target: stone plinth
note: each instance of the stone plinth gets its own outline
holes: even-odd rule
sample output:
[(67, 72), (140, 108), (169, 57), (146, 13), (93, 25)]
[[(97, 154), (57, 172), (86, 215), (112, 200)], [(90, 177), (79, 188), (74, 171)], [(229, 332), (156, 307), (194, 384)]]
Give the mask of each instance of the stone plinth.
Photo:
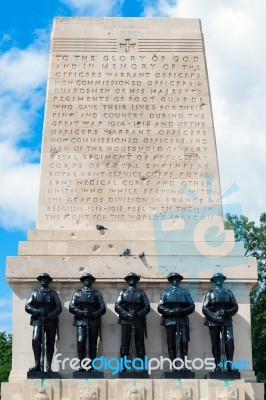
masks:
[(203, 380), (194, 379), (192, 380), (168, 380), (163, 379), (133, 380), (128, 379), (98, 380), (67, 380), (51, 380), (42, 382), (38, 381), (26, 381), (12, 385), (5, 383), (2, 384), (2, 400), (11, 400), (15, 399), (24, 400), (35, 400), (39, 399), (52, 400), (159, 400), (203, 400), (207, 399), (216, 400), (264, 400), (263, 384), (253, 383), (246, 383), (242, 380), (233, 381)]
[[(120, 337), (120, 327), (117, 323), (117, 315), (114, 310), (114, 304), (120, 290), (125, 287), (124, 276), (132, 270), (141, 275), (139, 287), (145, 289), (153, 309), (147, 317), (148, 338), (146, 342), (146, 350), (149, 357), (168, 357), (165, 331), (160, 325), (160, 315), (156, 312), (161, 291), (168, 285), (165, 276), (172, 270), (177, 269), (185, 278), (183, 286), (189, 289), (196, 304), (196, 310), (190, 317), (190, 333), (191, 339), (189, 350), (189, 359), (212, 357), (208, 330), (203, 324), (204, 320), (201, 311), (204, 294), (212, 287), (209, 278), (213, 272), (222, 270), (228, 278), (225, 285), (233, 291), (239, 304), (239, 312), (234, 318), (234, 333), (237, 338), (236, 343), (235, 359), (248, 360), (251, 371), (243, 371), (241, 376), (253, 382), (250, 325), (249, 292), (256, 279), (256, 260), (243, 257), (243, 250), (241, 242), (234, 246), (231, 232), (226, 233), (229, 239), (225, 243), (225, 249), (232, 248), (231, 255), (220, 259), (228, 267), (214, 267), (217, 260), (215, 250), (219, 244), (218, 238), (200, 253), (199, 250), (204, 242), (195, 242), (193, 248), (188, 240), (189, 234), (188, 230), (183, 242), (176, 242), (170, 234), (176, 231), (166, 231), (165, 240), (155, 243), (156, 232), (144, 231), (139, 230), (139, 235), (129, 230), (120, 234), (108, 230), (103, 233), (95, 229), (95, 231), (57, 231), (29, 231), (29, 241), (20, 244), (19, 257), (8, 257), (8, 278), (14, 293), (14, 329), (13, 366), (10, 380), (15, 382), (25, 378), (27, 369), (33, 365), (33, 356), (31, 348), (31, 328), (29, 324), (29, 315), (24, 312), (25, 303), (30, 292), (39, 285), (35, 277), (43, 269), (54, 277), (52, 286), (59, 294), (64, 309), (60, 317), (60, 340), (57, 344), (57, 352), (62, 353), (62, 357), (77, 358), (75, 329), (72, 325), (73, 317), (68, 311), (68, 305), (74, 291), (80, 286), (79, 277), (85, 272), (89, 272), (98, 277), (94, 287), (100, 290), (108, 308), (107, 313), (102, 318), (102, 334), (103, 340), (99, 345), (99, 354), (109, 358), (119, 357)], [(67, 363), (62, 371), (62, 365), (55, 363), (54, 368), (59, 369), (62, 378), (70, 378), (73, 372)], [(131, 255), (126, 257), (121, 255), (125, 248), (131, 249)], [(154, 377), (163, 378), (163, 371), (154, 371)], [(203, 378), (205, 374), (204, 369), (196, 372), (197, 377)], [(145, 250), (145, 257), (138, 256)], [(192, 261), (198, 268), (193, 269)], [(110, 370), (105, 376), (111, 376)], [(25, 332), (22, 338), (21, 332)]]

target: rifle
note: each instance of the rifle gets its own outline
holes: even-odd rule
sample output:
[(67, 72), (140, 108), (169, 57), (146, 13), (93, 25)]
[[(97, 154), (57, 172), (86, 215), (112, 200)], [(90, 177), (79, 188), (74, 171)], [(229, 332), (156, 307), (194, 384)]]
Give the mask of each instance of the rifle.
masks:
[(134, 318), (131, 323), (131, 346), (132, 360), (134, 360), (135, 356), (135, 333)]
[(136, 351), (135, 346), (135, 324), (134, 326), (135, 310), (134, 295), (134, 291), (133, 294), (133, 318), (131, 322), (131, 346), (132, 360), (134, 360)]
[[(89, 360), (90, 357), (89, 356), (89, 317), (87, 316), (86, 332), (86, 356)], [(87, 311), (89, 310), (84, 310)]]
[(180, 357), (179, 356), (180, 348), (180, 335), (179, 328), (178, 319), (178, 315), (176, 318), (176, 358)]
[(225, 364), (226, 358), (225, 341), (225, 330), (223, 318), (224, 318), (224, 306), (223, 297), (222, 300), (222, 310), (221, 308), (220, 313), (222, 317), (222, 318), (221, 341), (221, 349), (222, 355), (221, 353), (222, 363), (222, 371), (225, 372)]
[(41, 350), (41, 358), (40, 363), (41, 371), (44, 372), (44, 368), (45, 350), (45, 325), (44, 321), (45, 317), (43, 316), (41, 316), (41, 333), (42, 337)]
[(222, 323), (222, 328), (221, 332), (222, 330), (221, 342), (222, 358), (222, 369), (224, 373), (225, 370), (225, 362), (226, 358), (225, 349), (225, 329), (223, 321)]

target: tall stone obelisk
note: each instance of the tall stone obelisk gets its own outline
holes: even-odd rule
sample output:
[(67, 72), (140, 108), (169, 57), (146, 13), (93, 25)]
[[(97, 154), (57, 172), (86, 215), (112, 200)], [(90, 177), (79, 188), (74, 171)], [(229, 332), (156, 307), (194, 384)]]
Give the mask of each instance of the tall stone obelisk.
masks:
[[(144, 287), (153, 309), (148, 318), (148, 339), (145, 346), (149, 357), (167, 356), (165, 333), (160, 327), (157, 306), (161, 290), (167, 283), (165, 277), (169, 272), (177, 271), (183, 275), (196, 303), (196, 311), (190, 318), (191, 340), (189, 350), (189, 359), (211, 357), (211, 347), (201, 312), (202, 297), (210, 286), (209, 280), (214, 272), (223, 272), (228, 278), (228, 285), (236, 295), (240, 306), (239, 313), (234, 319), (235, 335), (237, 339), (235, 357), (252, 363), (249, 302), (249, 292), (257, 277), (255, 260), (245, 258), (242, 243), (234, 243), (233, 232), (224, 230), (217, 156), (203, 38), (200, 21), (196, 19), (102, 18), (56, 18), (52, 34), (42, 151), (39, 207), (36, 230), (30, 231), (27, 242), (20, 244), (18, 257), (9, 257), (7, 267), (7, 278), (14, 292), (14, 333), (13, 364), (10, 380), (18, 392), (33, 396), (38, 387), (37, 383), (25, 381), (27, 369), (34, 363), (31, 348), (31, 328), (24, 307), (27, 296), (36, 285), (36, 276), (43, 270), (55, 278), (53, 283), (65, 308), (60, 318), (60, 339), (56, 349), (65, 358), (76, 357), (76, 339), (68, 304), (74, 290), (80, 285), (79, 278), (85, 271), (93, 274), (108, 306), (108, 312), (103, 318), (102, 340), (98, 352), (106, 357), (119, 357), (120, 331), (114, 311), (114, 303), (119, 291), (124, 285), (124, 276), (132, 271), (141, 275), (140, 287)], [(91, 383), (92, 389), (82, 383), (62, 379), (61, 383), (47, 382), (47, 396), (52, 399), (84, 399), (90, 398), (113, 399), (132, 398), (128, 382), (110, 379)], [(163, 399), (176, 396), (176, 384), (164, 383), (160, 369), (145, 385), (138, 383), (138, 395), (148, 399)], [(186, 397), (201, 398), (201, 385), (206, 386), (205, 395), (213, 399), (215, 387), (195, 381), (188, 385)], [(67, 362), (64, 369), (60, 368), (62, 378), (71, 378), (72, 370)], [(243, 395), (246, 388), (243, 383), (236, 383), (234, 389)], [(255, 375), (251, 371), (241, 375), (252, 381)], [(130, 256), (121, 256), (126, 249), (130, 250)], [(110, 371), (105, 371), (106, 378), (112, 378)], [(197, 377), (202, 378), (205, 371), (199, 371)], [(11, 386), (4, 385), (7, 394)]]

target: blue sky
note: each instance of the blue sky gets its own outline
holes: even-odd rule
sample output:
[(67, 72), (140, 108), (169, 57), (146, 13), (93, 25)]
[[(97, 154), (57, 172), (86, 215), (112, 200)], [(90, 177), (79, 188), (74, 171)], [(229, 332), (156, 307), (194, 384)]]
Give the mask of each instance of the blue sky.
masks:
[(204, 33), (213, 109), (221, 179), (222, 192), (226, 192), (232, 184), (237, 184), (238, 190), (228, 196), (226, 203), (240, 203), (244, 214), (253, 219), (258, 220), (260, 214), (265, 211), (266, 188), (265, 181), (266, 159), (265, 155), (266, 141), (266, 121), (265, 117), (266, 101), (266, 82), (265, 77), (266, 49), (265, 45), (266, 27), (264, 18), (266, 14), (266, 0), (92, 0), (8, 0), (1, 3), (0, 30), (0, 170), (1, 177), (0, 195), (0, 330), (11, 331), (11, 291), (5, 281), (5, 257), (17, 254), (18, 241), (26, 240), (27, 230), (35, 224), (39, 177), (39, 165), (49, 48), (49, 41), (53, 18), (59, 16), (64, 16), (189, 17), (201, 19)]

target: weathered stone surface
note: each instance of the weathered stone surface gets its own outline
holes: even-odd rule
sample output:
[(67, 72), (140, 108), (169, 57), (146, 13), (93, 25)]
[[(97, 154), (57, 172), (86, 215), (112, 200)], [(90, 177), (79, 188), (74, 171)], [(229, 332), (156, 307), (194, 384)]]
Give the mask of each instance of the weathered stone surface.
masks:
[(191, 219), (199, 211), (203, 217), (208, 219), (204, 211), (218, 199), (216, 214), (222, 216), (218, 168), (203, 40), (199, 19), (103, 19), (84, 18), (80, 19), (56, 19), (52, 37), (42, 158), (40, 199), (37, 229), (89, 229), (98, 224), (106, 225), (110, 229), (127, 229), (129, 225), (137, 229), (153, 229), (153, 223), (161, 212), (172, 212)]
[(2, 383), (2, 400), (36, 400), (39, 393), (49, 400), (204, 400), (208, 399), (215, 400), (264, 400), (264, 384), (252, 383), (246, 383), (242, 380), (234, 381), (210, 381), (201, 379), (185, 380), (171, 380), (159, 379), (139, 380), (139, 381), (127, 379), (79, 380), (66, 379), (62, 380), (50, 380), (42, 383), (38, 380), (33, 380), (10, 384), (6, 383)]
[[(91, 272), (97, 279), (94, 287), (100, 290), (107, 305), (107, 312), (102, 319), (102, 340), (99, 344), (98, 353), (108, 358), (119, 356), (120, 332), (114, 305), (118, 292), (125, 286), (124, 278), (131, 270), (142, 276), (138, 287), (145, 289), (153, 308), (147, 318), (148, 336), (145, 344), (148, 357), (168, 356), (165, 331), (161, 328), (157, 307), (161, 291), (167, 284), (166, 277), (169, 272), (177, 271), (184, 276), (184, 285), (191, 293), (197, 308), (190, 318), (189, 359), (211, 357), (211, 346), (208, 331), (204, 325), (201, 311), (204, 294), (211, 288), (210, 278), (214, 272), (223, 272), (228, 278), (225, 286), (233, 291), (239, 304), (239, 313), (234, 317), (235, 347), (235, 359), (248, 360), (251, 369), (240, 374), (250, 382), (255, 380), (252, 364), (250, 325), (249, 293), (257, 278), (256, 260), (244, 257), (243, 245), (234, 241), (234, 232), (224, 230), (218, 167), (203, 39), (199, 19), (57, 18), (55, 22), (52, 36), (42, 154), (39, 211), (36, 230), (29, 231), (28, 241), (20, 243), (18, 257), (9, 257), (7, 263), (7, 279), (14, 292), (13, 365), (9, 384), (3, 385), (3, 400), (11, 399), (28, 400), (38, 394), (38, 382), (24, 382), (28, 368), (33, 365), (29, 317), (24, 311), (24, 305), (30, 292), (37, 286), (36, 276), (43, 270), (55, 278), (52, 285), (61, 298), (63, 309), (60, 319), (60, 340), (56, 346), (56, 353), (62, 353), (62, 358), (76, 358), (76, 334), (68, 308), (72, 294), (80, 285), (79, 278), (85, 272)], [(242, 381), (234, 393), (216, 392), (208, 382), (200, 379), (183, 384), (161, 379), (150, 379), (146, 382), (115, 380), (82, 381), (70, 379), (73, 371), (67, 362), (64, 368), (54, 360), (53, 370), (60, 370), (63, 381), (48, 382), (44, 390), (49, 399), (62, 400), (87, 398), (106, 400), (212, 399), (230, 395), (242, 400), (244, 387)], [(256, 391), (256, 400), (262, 400), (260, 389), (252, 384), (247, 387), (249, 398)], [(163, 378), (163, 371), (154, 371), (153, 378)], [(196, 371), (196, 378), (203, 378), (206, 371)], [(121, 256), (126, 249), (130, 249), (130, 256)], [(112, 377), (110, 370), (105, 376)]]

